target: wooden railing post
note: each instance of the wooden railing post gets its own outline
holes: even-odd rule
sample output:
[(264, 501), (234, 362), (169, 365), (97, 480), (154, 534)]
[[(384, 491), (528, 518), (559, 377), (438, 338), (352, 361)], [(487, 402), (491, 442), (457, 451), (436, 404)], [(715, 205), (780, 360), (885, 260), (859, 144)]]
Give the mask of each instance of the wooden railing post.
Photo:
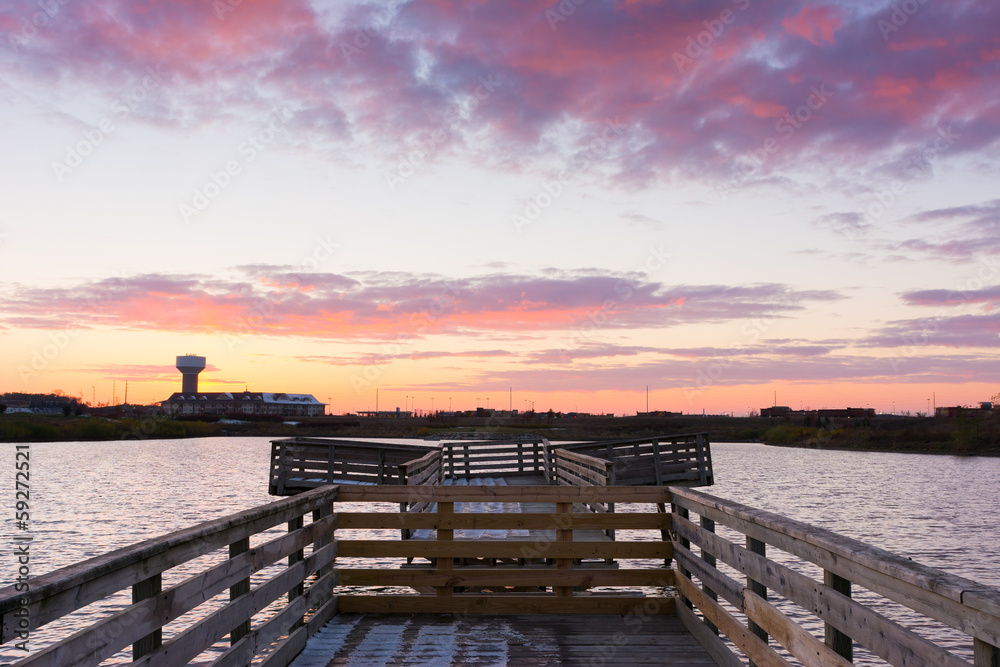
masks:
[[(233, 628), (230, 634), (231, 640), (231, 645), (235, 645), (242, 637), (249, 633), (251, 626), (251, 622), (249, 618)], [(245, 578), (230, 588), (230, 601), (235, 600), (241, 596), (250, 592), (250, 578)], [(231, 559), (249, 550), (249, 535), (229, 545), (229, 557)]]
[[(672, 507), (673, 513), (682, 518), (689, 519), (689, 509), (673, 504)], [(678, 570), (681, 576), (691, 579), (691, 572), (678, 563)], [(689, 550), (691, 545), (689, 539), (682, 537), (678, 537), (679, 544)], [(693, 609), (694, 605), (689, 599), (679, 594), (680, 599), (688, 608)]]
[[(848, 661), (853, 661), (853, 639), (830, 624), (825, 624), (825, 644)], [(851, 597), (851, 581), (824, 569), (824, 583), (831, 588), (847, 597)]]
[[(711, 533), (715, 533), (715, 524), (714, 520), (701, 516), (700, 523), (702, 529)], [(717, 563), (716, 557), (704, 548), (702, 548), (702, 560), (708, 565), (715, 568)], [(716, 593), (706, 585), (702, 584), (702, 589), (710, 599), (718, 601), (718, 597)], [(713, 633), (719, 634), (718, 628), (713, 624), (706, 620), (706, 624)]]
[(518, 469), (519, 473), (524, 473), (524, 462), (523, 443), (518, 441), (517, 445)]
[[(766, 558), (766, 543), (748, 536), (746, 538), (746, 546), (749, 551)], [(767, 599), (767, 588), (761, 583), (747, 576), (747, 586), (751, 592), (759, 596), (765, 600)], [(764, 642), (768, 642), (768, 633), (756, 623), (752, 620), (748, 618), (748, 627), (750, 631)], [(754, 662), (750, 661), (750, 667), (756, 667)]]
[(286, 463), (287, 446), (285, 442), (281, 442), (278, 449), (278, 463), (277, 478), (275, 486), (277, 495), (285, 495), (285, 481), (288, 475)]
[[(573, 542), (573, 533), (569, 517), (567, 517), (566, 523), (570, 525), (570, 529), (565, 529), (561, 527), (556, 531), (556, 542)], [(557, 513), (562, 514), (567, 514), (572, 512), (573, 506), (573, 502), (556, 502)], [(572, 587), (564, 586), (555, 586), (555, 592), (557, 597), (570, 597), (574, 594)], [(556, 560), (556, 569), (560, 570), (573, 569), (573, 563), (572, 559), (561, 558)], [(560, 526), (564, 523), (560, 520)]]
[[(324, 506), (312, 511), (312, 520), (314, 523), (332, 514), (333, 509), (332, 505), (324, 505)], [(326, 535), (321, 535), (313, 544), (313, 554), (330, 543), (330, 537)], [(330, 566), (318, 568), (316, 574), (317, 578), (321, 577), (329, 571)]]
[[(292, 603), (294, 599), (304, 594), (304, 582), (300, 582), (288, 592), (288, 602)], [(287, 524), (288, 533), (304, 528), (304, 517), (300, 516), (291, 520)], [(304, 549), (301, 549), (288, 556), (288, 565), (291, 566), (303, 560), (304, 560)], [(303, 621), (302, 616), (291, 626), (290, 631), (293, 631), (302, 625)]]
[[(435, 568), (439, 570), (453, 570), (453, 557), (440, 557), (435, 559)], [(454, 513), (454, 502), (437, 502), (437, 513), (443, 517)], [(454, 530), (438, 528), (436, 532), (438, 540), (452, 541), (454, 537)], [(437, 596), (449, 597), (453, 595), (453, 587), (447, 586), (436, 587), (436, 592)]]
[(465, 475), (466, 479), (469, 480), (471, 479), (471, 471), (470, 454), (469, 445), (465, 444), (463, 447), (464, 453)]
[[(147, 579), (137, 582), (132, 587), (132, 600), (133, 604), (157, 595), (162, 592), (162, 578), (159, 573)], [(135, 642), (132, 647), (134, 661), (162, 646), (162, 628), (157, 630)]]
[(328, 448), (327, 477), (327, 483), (333, 484), (335, 480), (335, 445), (330, 444)]
[(663, 484), (661, 457), (658, 440), (654, 439), (651, 443), (652, 447), (652, 453), (654, 465), (654, 471), (656, 486), (662, 486)]
[(696, 448), (698, 465), (699, 481), (701, 485), (707, 485), (708, 481), (708, 476), (706, 455), (705, 448), (705, 440), (703, 434), (696, 434)]
[(1000, 648), (978, 639), (974, 639), (974, 661), (975, 667), (1000, 667)]

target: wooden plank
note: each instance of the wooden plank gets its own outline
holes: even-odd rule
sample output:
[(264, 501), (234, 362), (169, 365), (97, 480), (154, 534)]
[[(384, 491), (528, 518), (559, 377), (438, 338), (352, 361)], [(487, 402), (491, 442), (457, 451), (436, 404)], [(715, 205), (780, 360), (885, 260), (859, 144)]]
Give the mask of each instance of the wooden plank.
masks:
[[(160, 594), (137, 603), (126, 609), (98, 621), (87, 628), (43, 650), (35, 656), (62, 667), (91, 664), (109, 658), (124, 647), (179, 617), (258, 570), (275, 563), (309, 541), (314, 534), (335, 526), (335, 517), (331, 517), (326, 524), (311, 525), (296, 533), (279, 537), (234, 558), (224, 561), (169, 588)], [(330, 552), (330, 561), (336, 550)]]
[(652, 447), (653, 469), (654, 467), (655, 482), (657, 486), (663, 486), (663, 463), (660, 452), (659, 443), (655, 438), (651, 443)]
[[(692, 601), (695, 607), (702, 612), (706, 620), (710, 622), (731, 640), (748, 658), (761, 667), (791, 667), (789, 663), (755, 635), (739, 621), (685, 577), (677, 577), (677, 588), (684, 597)], [(706, 630), (712, 627), (706, 625)]]
[(1000, 648), (977, 639), (974, 642), (974, 663), (975, 667), (1000, 667)]
[(134, 667), (170, 667), (188, 662), (207, 648), (220, 640), (245, 618), (250, 618), (255, 612), (265, 608), (282, 594), (315, 570), (320, 563), (328, 562), (336, 557), (336, 544), (331, 544), (322, 551), (312, 555), (279, 573), (251, 591), (208, 615), (176, 636), (154, 652), (132, 663)]
[(676, 615), (683, 625), (709, 654), (719, 667), (744, 667), (744, 663), (728, 646), (718, 635), (711, 631), (705, 623), (695, 615), (693, 611), (685, 604), (678, 604), (676, 608)]
[(850, 636), (874, 653), (892, 664), (910, 664), (932, 660), (933, 664), (960, 667), (968, 664), (926, 639), (899, 625), (871, 609), (800, 573), (751, 552), (713, 534), (702, 531), (688, 520), (678, 515), (675, 519), (674, 530), (680, 539), (688, 539), (700, 545), (708, 544), (719, 559), (819, 617)]
[(701, 434), (696, 437), (697, 447), (697, 458), (700, 475), (699, 481), (702, 485), (706, 485), (708, 482), (708, 475), (705, 456), (704, 443), (707, 442), (707, 437)]
[(261, 663), (259, 667), (288, 667), (305, 647), (307, 640), (326, 625), (339, 612), (338, 599), (335, 595), (327, 603), (320, 607), (305, 626), (301, 627), (286, 638), (278, 643), (271, 653), (267, 655)]
[(557, 475), (567, 479), (572, 479), (583, 480), (587, 483), (603, 486), (607, 486), (607, 476), (604, 470), (598, 471), (564, 460), (563, 461), (557, 453), (556, 466)]
[(455, 558), (617, 558), (660, 559), (672, 557), (673, 549), (671, 543), (655, 542), (629, 542), (581, 541), (562, 543), (539, 540), (461, 540), (447, 541), (439, 539), (398, 541), (380, 540), (338, 540), (340, 556), (347, 557), (377, 558), (381, 557), (450, 559)]
[[(825, 626), (825, 645), (849, 662), (853, 660), (853, 640), (847, 635), (828, 623)], [(848, 598), (852, 597), (851, 590), (851, 582), (829, 571), (824, 570), (824, 584), (834, 590)]]
[[(454, 561), (452, 557), (436, 558), (434, 562), (437, 568), (444, 571), (453, 569)], [(454, 504), (451, 502), (440, 502), (437, 508), (439, 515), (447, 517), (454, 513)], [(438, 529), (437, 534), (438, 539), (446, 543), (453, 541), (454, 535), (454, 529)], [(445, 585), (435, 589), (435, 592), (438, 597), (451, 597), (453, 594), (453, 587)]]
[(337, 578), (335, 572), (320, 579), (311, 586), (307, 594), (298, 598), (258, 627), (254, 629), (232, 646), (230, 650), (211, 663), (212, 667), (238, 667), (249, 664), (263, 650), (269, 647), (277, 640), (298, 628), (300, 619), (306, 611), (319, 606), (329, 600)]
[(3, 614), (2, 643), (16, 636), (17, 620), (11, 613), (19, 607), (22, 597), (28, 597), (32, 630), (154, 575), (227, 545), (245, 535), (255, 534), (288, 521), (320, 504), (332, 502), (337, 493), (337, 487), (327, 487), (210, 521), (117, 550), (37, 577), (30, 591), (26, 594), (14, 590), (13, 586), (0, 590), (0, 610)]
[(414, 530), (442, 528), (455, 529), (507, 529), (552, 530), (567, 526), (577, 529), (637, 529), (668, 530), (672, 524), (670, 513), (659, 513), (597, 514), (590, 512), (576, 512), (564, 515), (553, 513), (458, 513), (450, 515), (429, 512), (423, 513), (409, 512), (404, 514), (385, 512), (339, 512), (338, 517), (338, 529), (393, 529), (401, 527)]
[[(577, 488), (573, 487), (527, 486), (426, 486), (421, 488), (427, 493), (426, 499), (435, 501), (468, 502), (587, 502), (644, 503), (671, 502), (670, 491), (668, 487), (630, 487), (626, 486)], [(398, 502), (408, 500), (412, 490), (402, 486), (391, 486), (373, 487), (346, 485), (339, 487), (338, 502)]]
[(983, 585), (936, 569), (918, 564), (891, 553), (841, 535), (778, 515), (720, 499), (693, 490), (670, 487), (674, 493), (674, 502), (748, 535), (796, 555), (859, 585), (874, 591), (921, 613), (994, 645), (1000, 644), (1000, 618), (961, 603), (963, 585), (982, 590)]
[[(746, 537), (746, 548), (751, 552), (766, 558), (766, 544), (751, 537)], [(754, 594), (767, 601), (767, 588), (762, 583), (755, 580), (750, 577), (746, 578), (747, 588), (751, 590)], [(748, 629), (765, 642), (769, 641), (767, 632), (754, 621), (751, 618), (748, 622)], [(755, 667), (752, 663), (750, 667)]]
[(340, 613), (402, 613), (495, 614), (499, 615), (516, 614), (620, 614), (670, 615), (674, 613), (674, 599), (669, 597), (617, 596), (588, 596), (558, 597), (546, 594), (532, 595), (457, 595), (450, 597), (442, 597), (419, 595), (340, 595), (339, 600)]
[(761, 597), (747, 589), (744, 593), (744, 601), (742, 606), (747, 616), (804, 664), (813, 667), (849, 667), (854, 664), (826, 645)]
[(674, 544), (674, 557), (677, 561), (679, 567), (697, 577), (702, 582), (729, 602), (742, 611), (744, 587), (726, 576), (714, 567), (709, 566), (706, 562), (694, 555), (690, 550), (679, 544)]
[(397, 586), (426, 587), (441, 586), (460, 587), (483, 586), (549, 586), (558, 585), (574, 587), (613, 586), (650, 586), (665, 587), (674, 585), (675, 571), (668, 568), (638, 568), (604, 569), (577, 568), (569, 570), (560, 570), (550, 567), (469, 567), (450, 570), (428, 568), (384, 569), (362, 568), (339, 568), (339, 584), (345, 586)]
[[(132, 586), (132, 603), (135, 604), (158, 595), (162, 592), (162, 574), (157, 574)], [(162, 628), (157, 629), (132, 644), (133, 660), (149, 653), (162, 645)]]

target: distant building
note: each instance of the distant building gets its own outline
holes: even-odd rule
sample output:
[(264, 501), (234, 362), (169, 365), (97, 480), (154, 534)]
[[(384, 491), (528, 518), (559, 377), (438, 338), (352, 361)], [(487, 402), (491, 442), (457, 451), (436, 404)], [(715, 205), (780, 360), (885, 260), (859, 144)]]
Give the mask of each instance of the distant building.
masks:
[(178, 415), (225, 415), (237, 417), (241, 415), (275, 415), (287, 417), (299, 417), (322, 416), (325, 411), (326, 404), (319, 402), (313, 395), (260, 392), (208, 392), (190, 393), (178, 392), (160, 404), (167, 414)]
[(993, 404), (990, 402), (981, 402), (979, 408), (975, 408), (959, 406), (943, 407), (937, 407), (935, 411), (935, 416), (953, 418), (962, 416), (967, 417), (982, 417), (991, 415), (993, 411)]
[(791, 408), (787, 406), (774, 406), (769, 408), (761, 408), (760, 413), (760, 417), (784, 417), (789, 416), (792, 412)]
[(216, 415), (237, 417), (243, 415), (267, 415), (287, 417), (307, 417), (324, 415), (326, 405), (309, 394), (272, 393), (268, 392), (198, 392), (198, 375), (206, 367), (205, 358), (193, 355), (178, 356), (176, 366), (183, 376), (182, 391), (175, 393), (161, 403), (162, 410), (172, 415)]
[(378, 418), (409, 418), (413, 417), (413, 412), (401, 410), (398, 407), (394, 410), (381, 410), (377, 412), (371, 410), (361, 411), (357, 411), (357, 415), (361, 417)]

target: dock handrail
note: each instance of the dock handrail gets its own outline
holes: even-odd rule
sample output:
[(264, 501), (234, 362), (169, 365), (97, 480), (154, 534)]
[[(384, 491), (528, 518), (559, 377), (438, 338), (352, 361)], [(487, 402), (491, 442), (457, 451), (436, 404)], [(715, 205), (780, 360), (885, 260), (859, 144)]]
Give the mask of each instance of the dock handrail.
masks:
[(397, 484), (396, 467), (437, 448), (433, 446), (343, 440), (339, 439), (298, 437), (281, 439), (272, 441), (269, 480), (269, 491), (271, 495), (289, 495), (333, 483)]
[[(337, 555), (337, 546), (328, 539), (337, 524), (331, 509), (339, 488), (324, 487), (135, 544), (34, 578), (29, 592), (18, 592), (13, 585), (0, 590), (3, 644), (15, 640), (80, 608), (131, 588), (132, 604), (17, 664), (64, 666), (97, 664), (132, 644), (134, 665), (182, 665), (229, 634), (232, 645), (219, 664), (248, 665), (258, 646), (266, 646), (286, 635), (284, 646), (299, 647), (337, 611), (332, 592), (337, 572), (330, 567)], [(206, 616), (167, 642), (162, 642), (162, 627), (228, 589), (231, 601), (206, 611)], [(169, 588), (162, 588), (163, 573), (208, 554), (225, 550), (216, 562)], [(287, 593), (288, 605), (251, 630), (251, 621), (258, 612)], [(287, 558), (287, 566), (251, 590), (250, 576)], [(286, 523), (288, 532), (251, 548), (249, 538)], [(301, 621), (309, 611), (315, 612), (307, 625)], [(313, 521), (306, 525), (302, 519), (311, 512)], [(306, 557), (305, 546), (313, 545)], [(314, 573), (318, 578), (306, 585)]]
[[(589, 486), (615, 486), (615, 464), (607, 460), (562, 449), (554, 449), (554, 475), (557, 485), (584, 487)], [(616, 510), (614, 502), (604, 503), (584, 503), (586, 508), (593, 512), (600, 513), (612, 513)], [(605, 533), (610, 539), (615, 540), (614, 529), (608, 529)]]
[(714, 484), (713, 471), (708, 433), (689, 433), (629, 439), (559, 444), (557, 448), (606, 459), (615, 463), (616, 484), (629, 486), (653, 484), (658, 485), (705, 486)]
[[(686, 488), (650, 486), (450, 486), (425, 484), (328, 486), (171, 533), (34, 578), (30, 592), (19, 592), (13, 586), (0, 590), (3, 643), (18, 641), (23, 621), (30, 632), (95, 602), (114, 603), (117, 594), (130, 590), (132, 600), (117, 611), (93, 611), (96, 621), (56, 643), (31, 654), (17, 665), (67, 667), (99, 663), (131, 645), (136, 665), (181, 666), (229, 635), (231, 644), (212, 665), (287, 667), (314, 633), (337, 613), (596, 614), (675, 614), (721, 666), (734, 667), (744, 660), (717, 636), (723, 633), (755, 666), (788, 665), (773, 640), (808, 667), (849, 666), (855, 642), (892, 664), (995, 667), (1000, 659), (1000, 591), (814, 526)], [(921, 617), (939, 621), (972, 638), (972, 663), (877, 611), (871, 593), (899, 603)], [(416, 490), (436, 507), (428, 512), (338, 510), (337, 503), (410, 503)], [(408, 539), (339, 538), (338, 529), (400, 529), (437, 531), (432, 538)], [(337, 566), (336, 557), (427, 559), (413, 567), (386, 569)], [(612, 528), (668, 531), (668, 538), (636, 536), (613, 542), (585, 532)], [(615, 515), (573, 511), (580, 503), (638, 503), (647, 509)], [(175, 585), (163, 588), (163, 575), (209, 553), (218, 557)], [(333, 592), (335, 586), (396, 586), (434, 591), (428, 594)], [(202, 615), (164, 642), (162, 629), (195, 608)], [(822, 583), (787, 564), (785, 554), (822, 568)], [(552, 503), (556, 510), (511, 512), (507, 503)], [(600, 559), (645, 560), (645, 567), (607, 568)], [(785, 614), (786, 602), (814, 615), (802, 625)], [(576, 596), (573, 588), (615, 587)], [(673, 505), (671, 514), (652, 510), (664, 502)], [(490, 504), (504, 507), (501, 513), (484, 510)], [(472, 511), (457, 512), (456, 503), (465, 503)], [(676, 569), (659, 566), (675, 559)], [(669, 586), (679, 591), (676, 605)], [(720, 605), (719, 597), (740, 612)], [(510, 530), (509, 539), (493, 533)], [(852, 598), (858, 587), (868, 592)]]
[[(682, 602), (677, 604), (677, 615), (722, 666), (742, 663), (716, 635), (723, 632), (755, 665), (786, 664), (767, 642), (768, 634), (805, 664), (848, 665), (852, 659), (852, 647), (855, 642), (894, 665), (927, 664), (960, 666), (970, 664), (940, 646), (875, 611), (870, 605), (851, 598), (858, 586), (971, 636), (975, 666), (996, 667), (1000, 656), (1000, 591), (913, 561), (831, 531), (689, 489), (672, 488), (674, 552), (680, 574), (677, 579)], [(814, 637), (767, 599), (769, 591), (809, 611), (825, 624), (824, 641)], [(766, 556), (770, 546), (823, 568), (823, 582), (819, 582)], [(714, 533), (717, 523), (746, 536), (746, 547)], [(715, 567), (718, 560), (746, 575), (746, 581), (736, 581)], [(749, 618), (747, 626), (719, 605), (720, 596)], [(696, 524), (690, 514), (700, 516)], [(704, 621), (692, 612), (697, 609)], [(692, 576), (702, 583), (695, 586)]]
[(534, 476), (545, 473), (544, 449), (548, 441), (540, 437), (534, 439), (492, 440), (479, 442), (471, 441), (442, 441), (441, 448), (444, 454), (445, 468), (445, 476), (451, 479), (499, 476), (509, 477)]

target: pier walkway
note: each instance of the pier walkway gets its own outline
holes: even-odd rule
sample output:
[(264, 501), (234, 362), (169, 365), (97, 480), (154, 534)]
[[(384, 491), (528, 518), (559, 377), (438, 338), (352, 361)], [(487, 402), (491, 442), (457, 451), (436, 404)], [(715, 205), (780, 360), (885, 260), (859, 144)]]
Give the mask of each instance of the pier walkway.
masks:
[[(493, 485), (474, 475), (473, 465), (449, 466), (446, 452), (437, 448), (398, 466), (395, 484), (324, 484), (277, 501), (155, 538), (34, 578), (30, 590), (0, 589), (3, 644), (30, 640), (31, 652), (16, 665), (64, 667), (128, 662), (142, 666), (286, 667), (290, 665), (643, 665), (721, 665), (847, 667), (857, 652), (900, 666), (999, 667), (1000, 652), (1000, 591), (829, 531), (680, 485), (615, 485), (618, 462), (570, 450), (538, 450), (548, 472), (546, 484), (514, 483), (533, 456), (504, 463), (515, 474)], [(71, 627), (41, 642), (37, 636), (45, 627)]]

